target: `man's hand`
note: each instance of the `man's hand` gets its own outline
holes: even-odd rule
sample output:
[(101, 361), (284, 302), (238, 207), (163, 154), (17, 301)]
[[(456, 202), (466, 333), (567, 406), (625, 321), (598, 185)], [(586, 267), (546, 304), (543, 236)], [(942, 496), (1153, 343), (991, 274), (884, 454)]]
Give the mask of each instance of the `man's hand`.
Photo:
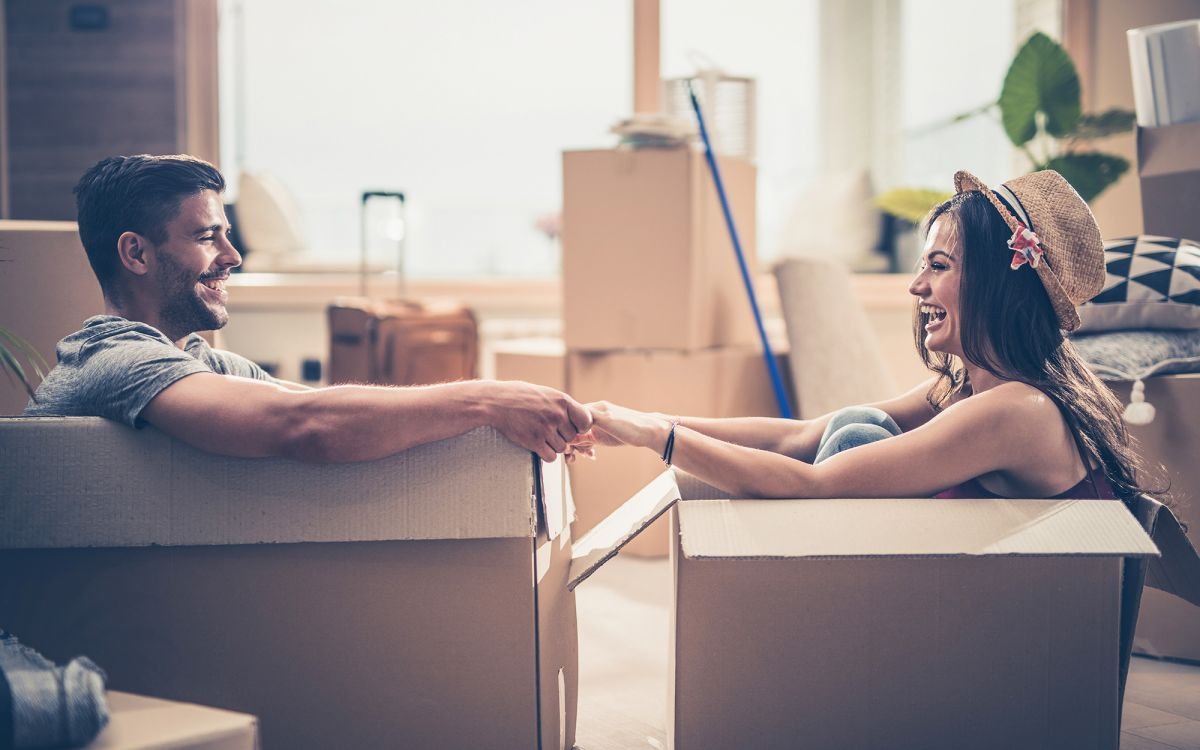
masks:
[(571, 441), (591, 428), (592, 418), (588, 410), (568, 395), (551, 388), (518, 381), (480, 382), (481, 390), (480, 400), (487, 410), (488, 422), (514, 443), (539, 455), (544, 461), (553, 462), (557, 454), (565, 452)]

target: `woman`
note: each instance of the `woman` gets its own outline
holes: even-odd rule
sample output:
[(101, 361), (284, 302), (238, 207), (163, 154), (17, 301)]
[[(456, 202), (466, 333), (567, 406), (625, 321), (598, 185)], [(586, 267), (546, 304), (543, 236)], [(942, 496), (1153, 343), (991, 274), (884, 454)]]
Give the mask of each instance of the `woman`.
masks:
[(901, 396), (865, 407), (853, 407), (805, 422), (764, 418), (706, 419), (640, 412), (605, 402), (591, 404), (596, 442), (641, 446), (736, 497), (1010, 497), (1014, 498), (1129, 497), (1140, 491), (1118, 401), (1085, 365), (1063, 333), (1080, 325), (1075, 308), (1100, 291), (1105, 275), (1101, 234), (1086, 204), (1057, 172), (1042, 171), (1012, 180), (994, 191), (966, 171), (955, 174), (956, 196), (930, 212), (921, 266), (909, 290), (915, 297), (914, 332), (919, 353), (937, 377)]

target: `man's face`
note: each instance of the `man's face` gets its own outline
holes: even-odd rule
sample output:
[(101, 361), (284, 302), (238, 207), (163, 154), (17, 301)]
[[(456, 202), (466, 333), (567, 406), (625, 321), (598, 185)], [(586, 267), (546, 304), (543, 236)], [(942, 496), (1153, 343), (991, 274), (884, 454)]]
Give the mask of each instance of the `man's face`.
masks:
[(219, 329), (228, 322), (227, 293), (224, 288), (231, 269), (240, 265), (242, 257), (229, 241), (230, 228), (219, 194), (209, 189), (183, 199), (176, 217), (166, 225), (166, 241), (153, 249), (155, 262), (152, 272), (159, 294), (160, 316), (163, 329), (173, 337), (186, 335), (193, 332)]

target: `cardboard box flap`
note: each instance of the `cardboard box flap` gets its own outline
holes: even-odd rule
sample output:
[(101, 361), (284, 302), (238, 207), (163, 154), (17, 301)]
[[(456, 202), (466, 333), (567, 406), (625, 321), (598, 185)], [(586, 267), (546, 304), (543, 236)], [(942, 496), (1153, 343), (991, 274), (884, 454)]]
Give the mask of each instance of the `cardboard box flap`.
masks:
[(1097, 500), (879, 500), (822, 499), (818, 500), (699, 500), (680, 503), (679, 519), (683, 553), (690, 558), (721, 557), (770, 558), (890, 556), (1083, 555), (1157, 556), (1158, 550), (1137, 521), (1120, 502)]
[(560, 458), (551, 463), (545, 463), (534, 454), (535, 465), (538, 469), (540, 505), (549, 539), (555, 540), (575, 518), (575, 509), (565, 460)]
[[(0, 418), (0, 548), (106, 547), (533, 537), (536, 523), (534, 474), (529, 454), (489, 427), (419, 447), (375, 461), (346, 464), (310, 464), (284, 459), (240, 459), (217, 456), (191, 448), (152, 429), (135, 430), (100, 418)], [(54, 471), (30, 472), (28, 466), (54, 466)]]
[(617, 554), (619, 550), (670, 508), (680, 497), (674, 474), (669, 469), (663, 472), (576, 542), (574, 546), (568, 590), (572, 590), (608, 560)]
[(1161, 551), (1161, 558), (1151, 561), (1147, 571), (1146, 585), (1177, 596), (1196, 606), (1200, 606), (1200, 556), (1187, 537), (1178, 520), (1169, 507), (1160, 506), (1152, 523), (1152, 539)]

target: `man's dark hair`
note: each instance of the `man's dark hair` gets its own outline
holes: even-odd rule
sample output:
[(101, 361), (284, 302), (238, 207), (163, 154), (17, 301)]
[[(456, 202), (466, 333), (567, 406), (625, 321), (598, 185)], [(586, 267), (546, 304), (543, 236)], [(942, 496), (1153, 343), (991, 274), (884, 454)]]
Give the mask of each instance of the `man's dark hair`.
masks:
[(136, 232), (156, 244), (166, 241), (166, 225), (177, 215), (182, 200), (204, 190), (225, 191), (225, 180), (215, 166), (188, 155), (144, 155), (107, 157), (86, 171), (75, 188), (79, 233), (93, 270), (105, 294), (112, 297), (119, 267), (117, 240), (126, 231)]

